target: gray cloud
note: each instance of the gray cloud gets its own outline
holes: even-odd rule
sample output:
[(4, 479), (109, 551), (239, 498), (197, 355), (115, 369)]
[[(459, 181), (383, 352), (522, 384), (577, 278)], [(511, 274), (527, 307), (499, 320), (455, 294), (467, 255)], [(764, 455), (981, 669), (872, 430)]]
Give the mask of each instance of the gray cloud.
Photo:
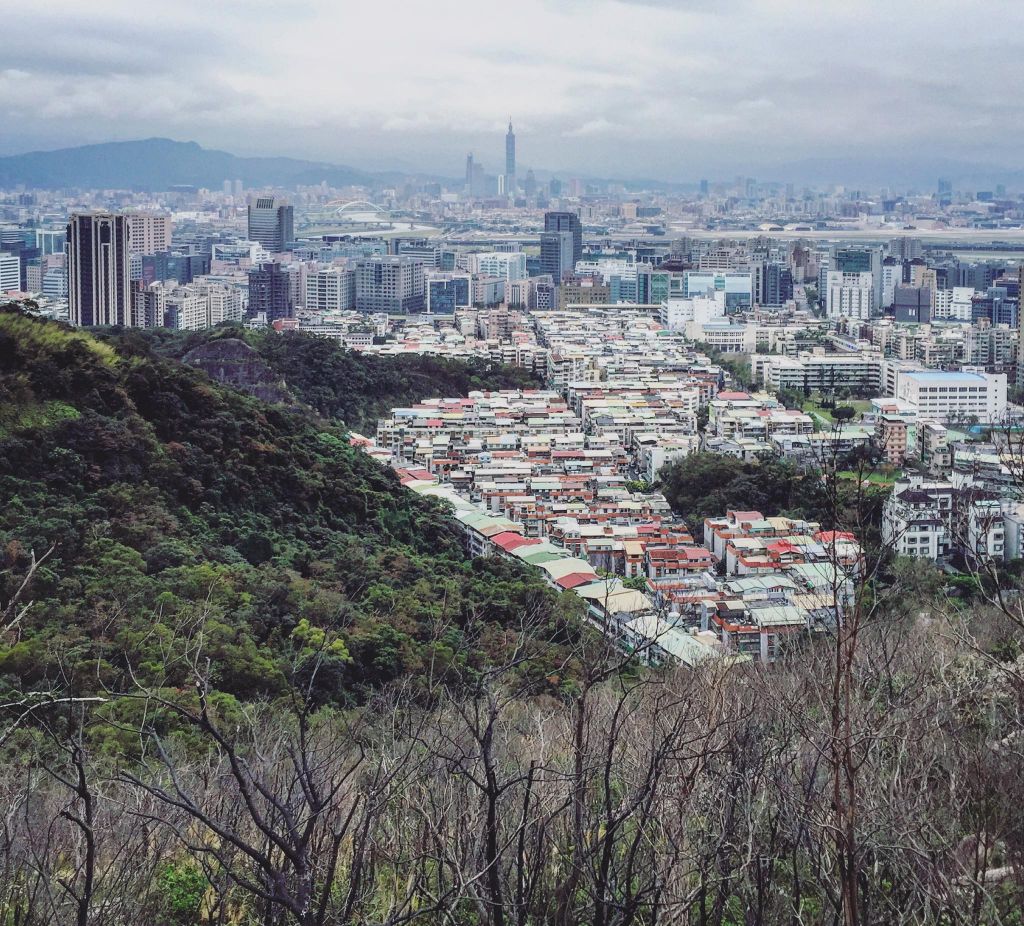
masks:
[(797, 0), (490, 0), (394, 4), (386, 14), (360, 0), (308, 0), (300, 5), (254, 0), (156, 2), (141, 10), (127, 0), (38, 0), (7, 11), (0, 55), (0, 147), (5, 153), (48, 146), (161, 134), (248, 154), (290, 154), (372, 167), (398, 163), (456, 175), (469, 148), (494, 171), (500, 168), (505, 119), (514, 115), (522, 165), (604, 175), (644, 175), (683, 179), (797, 159), (841, 155), (988, 159), (1013, 165), (1024, 139), (1020, 86), (1024, 83), (1024, 5), (1004, 0), (986, 3), (986, 29), (975, 28), (964, 5), (951, 0), (806, 4)]

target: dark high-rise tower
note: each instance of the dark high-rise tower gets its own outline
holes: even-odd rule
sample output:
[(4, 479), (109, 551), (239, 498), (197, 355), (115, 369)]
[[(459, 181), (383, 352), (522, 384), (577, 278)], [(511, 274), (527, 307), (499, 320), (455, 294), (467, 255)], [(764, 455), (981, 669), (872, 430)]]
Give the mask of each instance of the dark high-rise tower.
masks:
[(466, 163), (465, 191), (467, 195), (473, 195), (474, 168), (474, 161), (472, 151), (467, 156)]
[(505, 189), (510, 194), (514, 194), (516, 187), (516, 159), (515, 136), (512, 125), (511, 116), (506, 137), (505, 185)]
[(72, 214), (67, 229), (67, 273), (69, 292), (69, 317), (72, 325), (133, 325), (129, 256), (129, 229), (127, 216), (111, 213)]
[(579, 216), (573, 212), (562, 211), (545, 212), (545, 219), (544, 232), (570, 232), (572, 236), (572, 261), (571, 265), (574, 269), (576, 263), (582, 259), (582, 226)]
[(253, 316), (265, 312), (267, 325), (278, 319), (294, 317), (294, 305), (291, 294), (291, 283), (289, 274), (278, 262), (262, 263), (258, 268), (251, 269), (248, 276), (249, 290), (248, 315)]

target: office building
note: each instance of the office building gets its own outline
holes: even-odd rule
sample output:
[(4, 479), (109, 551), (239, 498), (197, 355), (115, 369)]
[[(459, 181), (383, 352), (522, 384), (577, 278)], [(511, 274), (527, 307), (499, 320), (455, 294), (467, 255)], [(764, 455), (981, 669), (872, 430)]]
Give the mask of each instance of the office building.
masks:
[(44, 271), (41, 288), (43, 293), (47, 298), (58, 301), (67, 299), (68, 291), (67, 270), (63, 267), (52, 267)]
[(540, 238), (540, 270), (542, 274), (550, 275), (554, 281), (559, 282), (567, 275), (572, 273), (575, 266), (574, 258), (575, 248), (574, 233), (570, 230), (542, 232)]
[(67, 258), (70, 323), (77, 326), (106, 325), (134, 325), (129, 274), (129, 230), (127, 217), (118, 213), (74, 213), (67, 227)]
[(895, 321), (899, 323), (928, 324), (931, 319), (932, 291), (927, 287), (898, 285), (894, 289), (894, 300), (893, 304)]
[(474, 273), (484, 276), (494, 276), (501, 277), (511, 282), (518, 281), (526, 278), (527, 274), (525, 252), (485, 252), (476, 254), (470, 255), (471, 267)]
[(271, 261), (249, 271), (249, 299), (248, 316), (265, 315), (267, 324), (282, 318), (294, 317), (294, 304), (292, 296), (291, 274), (279, 263)]
[[(16, 257), (19, 263), (20, 271), (19, 285), (14, 288), (26, 291), (31, 289), (28, 282), (28, 268), (33, 264), (40, 262), (41, 252), (39, 248), (23, 239), (0, 243), (0, 252), (12, 254)], [(35, 238), (29, 234), (27, 237)]]
[(294, 239), (294, 208), (287, 203), (273, 197), (259, 197), (248, 204), (248, 239), (260, 243), (269, 253), (279, 253), (287, 250)]
[(425, 269), (441, 269), (443, 249), (424, 240), (401, 240), (396, 243), (394, 253), (411, 259), (418, 260), (424, 265)]
[(698, 271), (684, 271), (683, 278), (683, 296), (688, 299), (700, 296), (712, 296), (717, 292), (724, 292), (726, 312), (731, 314), (753, 306), (753, 278), (749, 272), (731, 271)]
[(882, 303), (882, 263), (881, 250), (877, 248), (855, 247), (835, 247), (832, 252), (832, 258), (829, 265), (829, 271), (837, 271), (847, 273), (872, 273), (873, 309), (877, 309)]
[(926, 370), (904, 370), (897, 373), (895, 397), (910, 403), (917, 408), (919, 418), (945, 423), (955, 421), (966, 422), (997, 423), (1005, 417), (1007, 403), (1007, 378), (1005, 374), (986, 374), (958, 371)]
[(356, 310), (365, 313), (413, 314), (424, 311), (426, 302), (424, 268), (422, 262), (405, 257), (392, 256), (370, 258), (358, 261), (355, 267)]
[(516, 190), (516, 152), (515, 135), (513, 131), (512, 122), (510, 117), (506, 138), (505, 179), (505, 192), (510, 195), (514, 195)]
[(436, 315), (453, 315), (457, 309), (471, 307), (473, 299), (473, 283), (471, 275), (435, 271), (427, 272), (425, 281), (426, 299), (426, 312)]
[(209, 327), (209, 299), (191, 284), (175, 288), (167, 294), (164, 304), (164, 324), (170, 328), (182, 330), (199, 330)]
[(758, 301), (763, 306), (782, 306), (793, 299), (793, 281), (792, 272), (782, 264), (774, 261), (764, 262), (761, 269)]
[(66, 240), (66, 232), (62, 229), (35, 229), (35, 245), (39, 250), (42, 256), (63, 253)]
[(0, 293), (4, 293), (21, 290), (21, 261), (17, 252), (0, 251)]
[[(561, 212), (545, 212), (545, 219), (544, 232), (572, 232), (572, 251), (570, 267), (574, 267), (577, 262), (582, 259), (583, 246), (582, 241), (582, 226), (579, 215), (573, 212), (565, 211)], [(546, 270), (542, 272), (550, 272)]]

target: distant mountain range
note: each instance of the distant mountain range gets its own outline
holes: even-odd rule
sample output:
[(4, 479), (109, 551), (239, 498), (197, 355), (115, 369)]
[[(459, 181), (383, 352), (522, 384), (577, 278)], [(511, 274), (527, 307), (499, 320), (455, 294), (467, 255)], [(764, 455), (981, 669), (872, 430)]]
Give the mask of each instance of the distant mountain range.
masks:
[(20, 184), (40, 188), (66, 188), (166, 190), (179, 184), (219, 189), (224, 180), (240, 180), (247, 186), (282, 186), (311, 185), (325, 181), (332, 186), (361, 185), (374, 186), (396, 181), (406, 175), (394, 172), (370, 173), (347, 166), (283, 157), (239, 157), (226, 152), (204, 148), (194, 142), (181, 142), (163, 138), (152, 138), (144, 140), (104, 143), (47, 151), (38, 151), (0, 158), (0, 188)]
[[(0, 188), (19, 184), (40, 188), (130, 189), (160, 191), (180, 184), (219, 189), (224, 180), (241, 180), (244, 185), (292, 187), (324, 182), (336, 187), (354, 185), (374, 187), (389, 186), (408, 179), (445, 180), (437, 175), (408, 171), (367, 171), (349, 166), (284, 157), (240, 157), (224, 151), (204, 148), (194, 142), (181, 142), (161, 137), (142, 140), (104, 143), (0, 157)], [(735, 165), (728, 175), (708, 178), (715, 181), (741, 174), (764, 180), (810, 185), (845, 184), (850, 187), (934, 190), (938, 177), (949, 178), (957, 189), (989, 189), (1003, 183), (1012, 191), (1024, 188), (1024, 171), (990, 164), (954, 160), (924, 155), (911, 157), (900, 155), (891, 157), (820, 157), (741, 168)], [(567, 170), (553, 172), (539, 168), (534, 172), (541, 182), (552, 176), (579, 176), (594, 184), (623, 183), (628, 191), (686, 191), (695, 189), (697, 183), (648, 179), (599, 178)]]

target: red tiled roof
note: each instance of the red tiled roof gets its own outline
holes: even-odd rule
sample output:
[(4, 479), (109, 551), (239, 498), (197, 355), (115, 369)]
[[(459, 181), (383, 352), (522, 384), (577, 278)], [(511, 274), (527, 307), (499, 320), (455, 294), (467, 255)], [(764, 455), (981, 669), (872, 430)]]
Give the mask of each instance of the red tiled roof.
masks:
[(599, 577), (594, 573), (573, 572), (566, 575), (555, 581), (558, 585), (565, 589), (570, 589), (596, 581)]
[(508, 553), (524, 545), (533, 545), (541, 543), (540, 539), (532, 538), (528, 538), (518, 533), (511, 531), (505, 531), (495, 535), (490, 538), (491, 542)]
[(814, 535), (815, 539), (822, 543), (829, 543), (841, 541), (856, 541), (855, 534), (850, 532), (836, 531), (821, 531)]

